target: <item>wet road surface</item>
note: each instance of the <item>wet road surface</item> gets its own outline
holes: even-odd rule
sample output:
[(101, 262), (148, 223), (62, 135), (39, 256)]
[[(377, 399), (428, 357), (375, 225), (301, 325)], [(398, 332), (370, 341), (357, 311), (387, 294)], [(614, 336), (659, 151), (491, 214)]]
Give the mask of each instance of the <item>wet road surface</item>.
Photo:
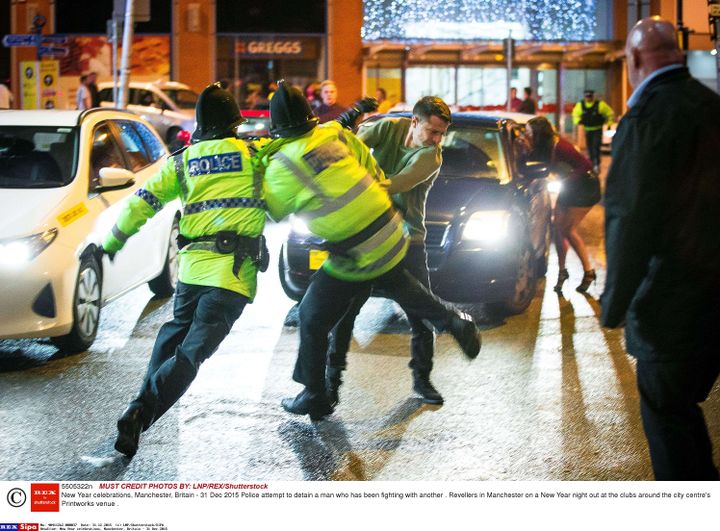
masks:
[[(445, 399), (444, 406), (426, 406), (412, 394), (409, 361), (409, 329), (393, 302), (373, 298), (359, 316), (338, 409), (327, 420), (314, 423), (282, 411), (279, 401), (301, 390), (290, 378), (298, 347), (297, 328), (283, 325), (294, 304), (282, 293), (274, 266), (260, 277), (258, 300), (247, 308), (217, 353), (205, 364), (187, 394), (141, 438), (140, 452), (131, 460), (113, 451), (116, 419), (137, 390), (159, 326), (171, 317), (171, 301), (154, 298), (144, 285), (104, 308), (98, 339), (88, 352), (63, 358), (47, 341), (0, 341), (0, 480), (252, 480), (645, 480), (653, 478), (640, 421), (633, 359), (625, 353), (622, 331), (600, 328), (598, 298), (604, 281), (601, 207), (595, 207), (581, 227), (599, 275), (586, 297), (573, 291), (583, 273), (579, 261), (571, 254), (568, 265), (571, 276), (562, 299), (551, 290), (558, 269), (552, 253), (547, 287), (543, 281), (528, 312), (499, 321), (478, 308), (469, 308), (484, 329), (482, 351), (476, 360), (468, 362), (448, 335), (438, 335), (432, 380)], [(717, 385), (704, 407), (714, 444), (716, 462), (720, 462), (720, 391)], [(272, 224), (267, 228), (274, 260), (288, 226)]]

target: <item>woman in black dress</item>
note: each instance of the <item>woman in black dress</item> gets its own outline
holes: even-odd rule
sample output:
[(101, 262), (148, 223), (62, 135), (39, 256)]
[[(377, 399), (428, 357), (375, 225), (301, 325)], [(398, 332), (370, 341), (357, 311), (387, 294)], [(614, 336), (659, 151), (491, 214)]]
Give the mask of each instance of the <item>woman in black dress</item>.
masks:
[(592, 169), (592, 163), (571, 143), (558, 135), (549, 121), (541, 116), (528, 121), (524, 135), (528, 150), (528, 159), (547, 163), (551, 171), (561, 177), (561, 188), (554, 211), (554, 240), (558, 256), (559, 270), (558, 279), (554, 289), (558, 293), (562, 293), (562, 284), (570, 277), (566, 267), (566, 259), (568, 247), (572, 247), (582, 262), (584, 273), (581, 283), (575, 289), (583, 294), (597, 277), (590, 261), (584, 242), (576, 229), (580, 222), (600, 199), (600, 187), (598, 178)]

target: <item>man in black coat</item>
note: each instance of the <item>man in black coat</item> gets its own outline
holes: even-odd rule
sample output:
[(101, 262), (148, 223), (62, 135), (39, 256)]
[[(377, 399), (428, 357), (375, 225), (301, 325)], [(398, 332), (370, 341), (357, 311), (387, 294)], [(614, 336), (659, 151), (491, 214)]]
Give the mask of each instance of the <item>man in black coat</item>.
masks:
[(629, 79), (635, 89), (628, 103), (629, 109), (619, 125), (612, 146), (613, 161), (608, 174), (605, 194), (607, 278), (602, 300), (602, 325), (612, 327), (625, 326), (627, 349), (637, 360), (637, 379), (643, 423), (656, 480), (718, 480), (718, 471), (713, 462), (711, 442), (699, 403), (706, 399), (720, 372), (720, 97), (690, 76), (677, 44), (675, 27), (669, 22), (653, 16), (639, 21), (628, 34), (626, 56)]

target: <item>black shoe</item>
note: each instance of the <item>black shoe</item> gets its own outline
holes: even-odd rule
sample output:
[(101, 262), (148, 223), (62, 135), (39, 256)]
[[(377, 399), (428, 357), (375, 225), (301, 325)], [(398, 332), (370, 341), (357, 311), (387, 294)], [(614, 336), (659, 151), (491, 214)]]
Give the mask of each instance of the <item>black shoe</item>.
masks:
[(479, 353), (481, 346), (481, 336), (475, 324), (469, 317), (455, 312), (450, 321), (449, 331), (456, 340), (463, 351), (468, 358), (472, 359), (476, 358)]
[(331, 406), (335, 407), (339, 402), (339, 388), (342, 383), (342, 373), (343, 369), (329, 366), (326, 369), (326, 392), (327, 398)]
[(114, 447), (119, 452), (129, 457), (133, 457), (136, 453), (138, 448), (140, 435), (143, 427), (142, 414), (142, 406), (136, 403), (132, 403), (123, 414), (117, 422), (118, 434)]
[(559, 270), (558, 277), (556, 284), (553, 289), (557, 293), (562, 293), (562, 287), (565, 281), (569, 278), (569, 274), (567, 269), (564, 268)]
[(595, 282), (597, 277), (594, 269), (590, 269), (592, 270), (585, 271), (581, 283), (576, 287), (576, 291), (581, 293), (585, 293), (592, 283)]
[(431, 404), (443, 404), (444, 401), (442, 396), (434, 387), (428, 377), (416, 376), (414, 378), (413, 388), (414, 392), (421, 396), (424, 403)]
[(334, 411), (333, 407), (328, 400), (324, 393), (312, 392), (306, 388), (294, 398), (286, 398), (281, 401), (282, 407), (288, 412), (299, 415), (309, 415), (312, 421), (320, 420)]

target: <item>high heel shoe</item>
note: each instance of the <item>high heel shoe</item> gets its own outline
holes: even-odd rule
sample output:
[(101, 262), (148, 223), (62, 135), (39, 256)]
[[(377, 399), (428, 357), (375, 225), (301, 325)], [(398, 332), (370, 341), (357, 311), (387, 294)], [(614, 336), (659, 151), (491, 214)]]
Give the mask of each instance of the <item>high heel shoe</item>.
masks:
[(565, 281), (569, 278), (569, 274), (567, 269), (564, 268), (559, 270), (557, 282), (553, 289), (555, 292), (560, 293), (562, 292), (562, 286)]
[(585, 271), (581, 283), (576, 287), (576, 291), (581, 293), (585, 293), (592, 283), (595, 282), (597, 277), (594, 269), (590, 269), (592, 270)]

